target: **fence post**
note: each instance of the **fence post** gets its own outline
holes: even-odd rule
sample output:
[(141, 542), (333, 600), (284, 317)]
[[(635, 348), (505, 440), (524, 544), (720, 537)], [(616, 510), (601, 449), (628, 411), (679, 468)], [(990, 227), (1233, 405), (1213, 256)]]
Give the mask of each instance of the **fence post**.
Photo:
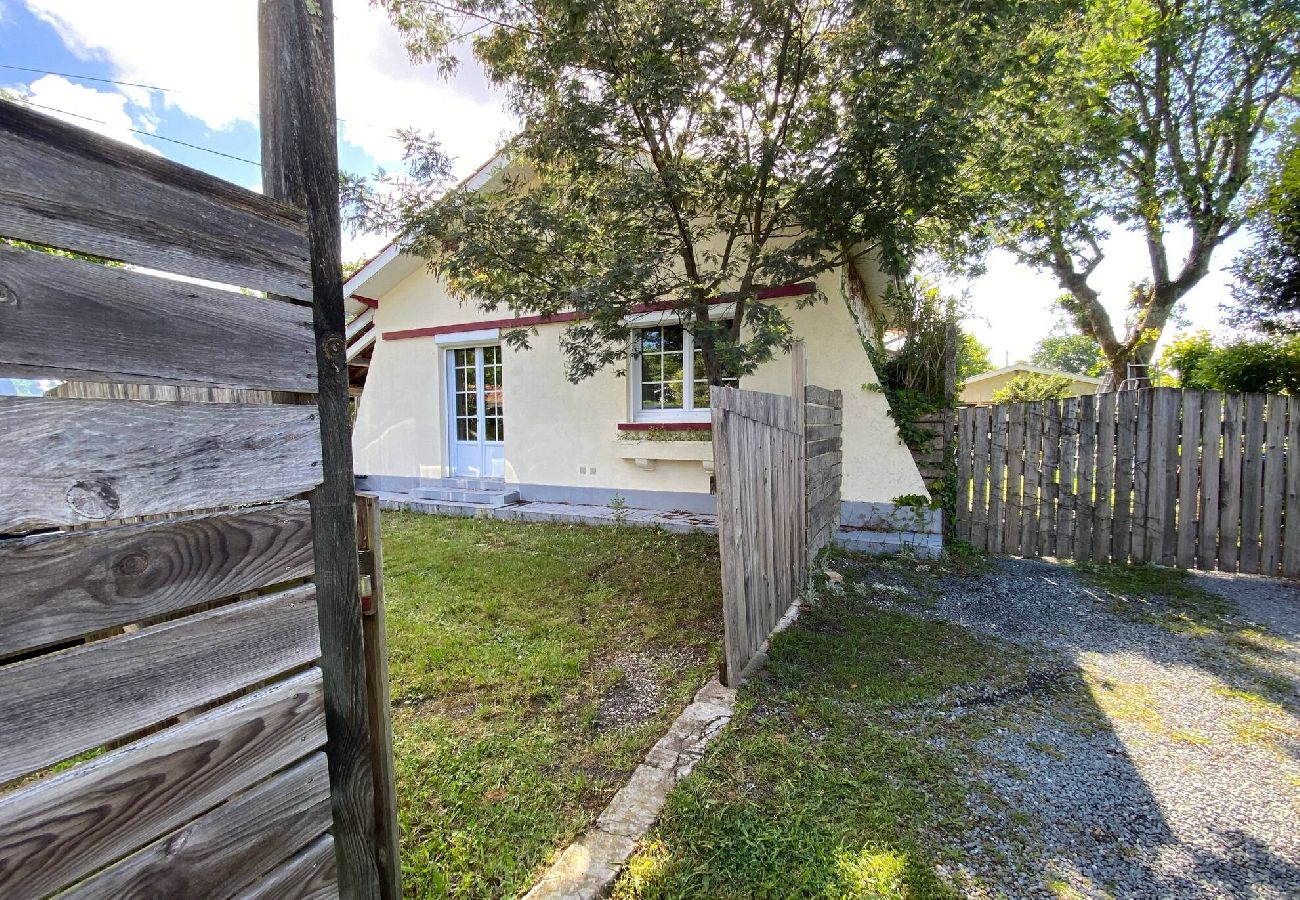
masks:
[(376, 833), (375, 838), (381, 890), (384, 900), (398, 900), (402, 897), (401, 868), (391, 713), (391, 701), (387, 646), (381, 515), (377, 497), (370, 495), (357, 495), (358, 548), (360, 552), (364, 646), (370, 731), (373, 742), (371, 756), (374, 778)]
[(332, 803), (334, 844), (342, 898), (381, 898), (374, 842), (374, 789), (359, 590), (359, 572), (344, 327), (336, 133), (332, 0), (260, 0), (258, 17), (263, 185), (265, 194), (306, 211), (310, 251), (323, 480), (311, 497), (320, 638)]

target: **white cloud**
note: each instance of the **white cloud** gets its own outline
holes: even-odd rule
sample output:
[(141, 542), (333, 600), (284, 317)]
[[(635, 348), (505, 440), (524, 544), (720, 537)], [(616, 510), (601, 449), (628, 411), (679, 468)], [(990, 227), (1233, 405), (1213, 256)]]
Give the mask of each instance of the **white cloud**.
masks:
[(46, 75), (36, 80), (20, 93), (41, 112), (145, 150), (156, 153), (156, 149), (144, 143), (131, 129), (149, 127), (147, 122), (136, 122), (127, 111), (128, 99), (123, 94), (112, 91), (102, 91), (76, 84), (60, 76)]
[[(53, 27), (71, 52), (84, 59), (108, 61), (117, 79), (171, 89), (152, 96), (153, 102), (191, 115), (213, 129), (223, 129), (241, 121), (256, 125), (258, 112), (257, 0), (227, 0), (212, 4), (177, 3), (173, 0), (24, 0), (31, 12)], [(400, 147), (390, 136), (400, 126), (435, 131), (448, 152), (458, 157), (457, 171), (467, 173), (489, 156), (511, 124), (500, 103), (472, 61), (450, 82), (441, 80), (431, 67), (411, 67), (398, 36), (381, 11), (371, 9), (367, 0), (336, 0), (335, 13), (338, 112), (342, 137), (381, 163), (393, 164), (400, 156)], [(124, 88), (132, 100), (148, 106), (150, 91)]]

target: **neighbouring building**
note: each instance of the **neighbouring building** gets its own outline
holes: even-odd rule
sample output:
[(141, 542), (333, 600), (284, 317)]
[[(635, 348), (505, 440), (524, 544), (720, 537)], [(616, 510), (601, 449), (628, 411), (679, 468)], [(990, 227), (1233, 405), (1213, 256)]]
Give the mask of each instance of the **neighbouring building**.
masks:
[(994, 393), (1006, 387), (1008, 383), (1018, 376), (1026, 374), (1037, 374), (1057, 376), (1064, 376), (1070, 379), (1069, 396), (1081, 396), (1096, 393), (1102, 382), (1101, 378), (1081, 375), (1071, 372), (1032, 365), (1027, 363), (1016, 363), (1006, 367), (971, 377), (964, 381), (958, 402), (965, 405), (990, 404)]
[[(483, 310), (473, 301), (453, 297), (421, 258), (406, 254), (394, 243), (359, 270), (344, 286), (349, 310), (355, 317), (350, 331), (349, 360), (367, 359), (365, 385), (358, 402), (354, 435), (355, 465), (361, 487), (462, 504), (498, 504), (530, 501), (606, 505), (619, 498), (631, 508), (710, 514), (715, 510), (707, 387), (689, 335), (670, 311), (649, 309), (628, 317), (628, 339), (641, 351), (628, 361), (626, 377), (609, 368), (575, 385), (566, 379), (560, 336), (572, 316), (515, 318)], [(925, 494), (924, 483), (894, 424), (862, 341), (878, 309), (879, 279), (875, 272), (834, 270), (812, 283), (777, 286), (765, 292), (765, 301), (788, 304), (786, 311), (806, 349), (808, 382), (844, 392), (842, 522), (849, 532), (863, 528), (871, 540), (886, 541), (883, 533), (917, 529), (915, 506), (895, 513), (894, 497)], [(740, 388), (790, 394), (793, 373), (788, 356), (781, 355), (739, 381)], [(502, 332), (523, 326), (535, 329), (530, 348), (516, 351), (501, 341)], [(937, 516), (926, 516), (921, 541), (937, 542)], [(797, 308), (796, 300), (818, 288), (829, 301)], [(488, 166), (469, 185), (476, 188), (488, 184), (496, 171)], [(720, 298), (711, 314), (725, 320), (730, 306)]]

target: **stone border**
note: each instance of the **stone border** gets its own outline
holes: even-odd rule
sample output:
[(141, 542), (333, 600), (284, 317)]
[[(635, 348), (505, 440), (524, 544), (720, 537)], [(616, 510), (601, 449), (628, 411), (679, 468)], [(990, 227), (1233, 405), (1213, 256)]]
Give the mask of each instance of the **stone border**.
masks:
[(606, 896), (637, 844), (656, 821), (670, 791), (701, 758), (708, 743), (728, 724), (734, 711), (736, 690), (724, 687), (715, 679), (706, 684), (649, 753), (624, 787), (620, 789), (587, 833), (570, 845), (537, 884), (524, 896), (524, 900), (588, 900)]

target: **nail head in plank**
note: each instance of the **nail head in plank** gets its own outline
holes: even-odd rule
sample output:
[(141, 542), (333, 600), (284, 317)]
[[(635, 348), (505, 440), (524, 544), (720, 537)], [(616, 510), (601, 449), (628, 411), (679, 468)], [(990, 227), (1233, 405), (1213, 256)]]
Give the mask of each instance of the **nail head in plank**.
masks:
[(324, 745), (325, 735), (320, 669), (313, 669), (69, 770), (0, 798), (0, 896), (42, 896), (61, 888), (144, 845)]
[(0, 452), (7, 464), (0, 472), (0, 533), (274, 500), (301, 493), (320, 483), (321, 459), (317, 412), (313, 407), (0, 397)]

